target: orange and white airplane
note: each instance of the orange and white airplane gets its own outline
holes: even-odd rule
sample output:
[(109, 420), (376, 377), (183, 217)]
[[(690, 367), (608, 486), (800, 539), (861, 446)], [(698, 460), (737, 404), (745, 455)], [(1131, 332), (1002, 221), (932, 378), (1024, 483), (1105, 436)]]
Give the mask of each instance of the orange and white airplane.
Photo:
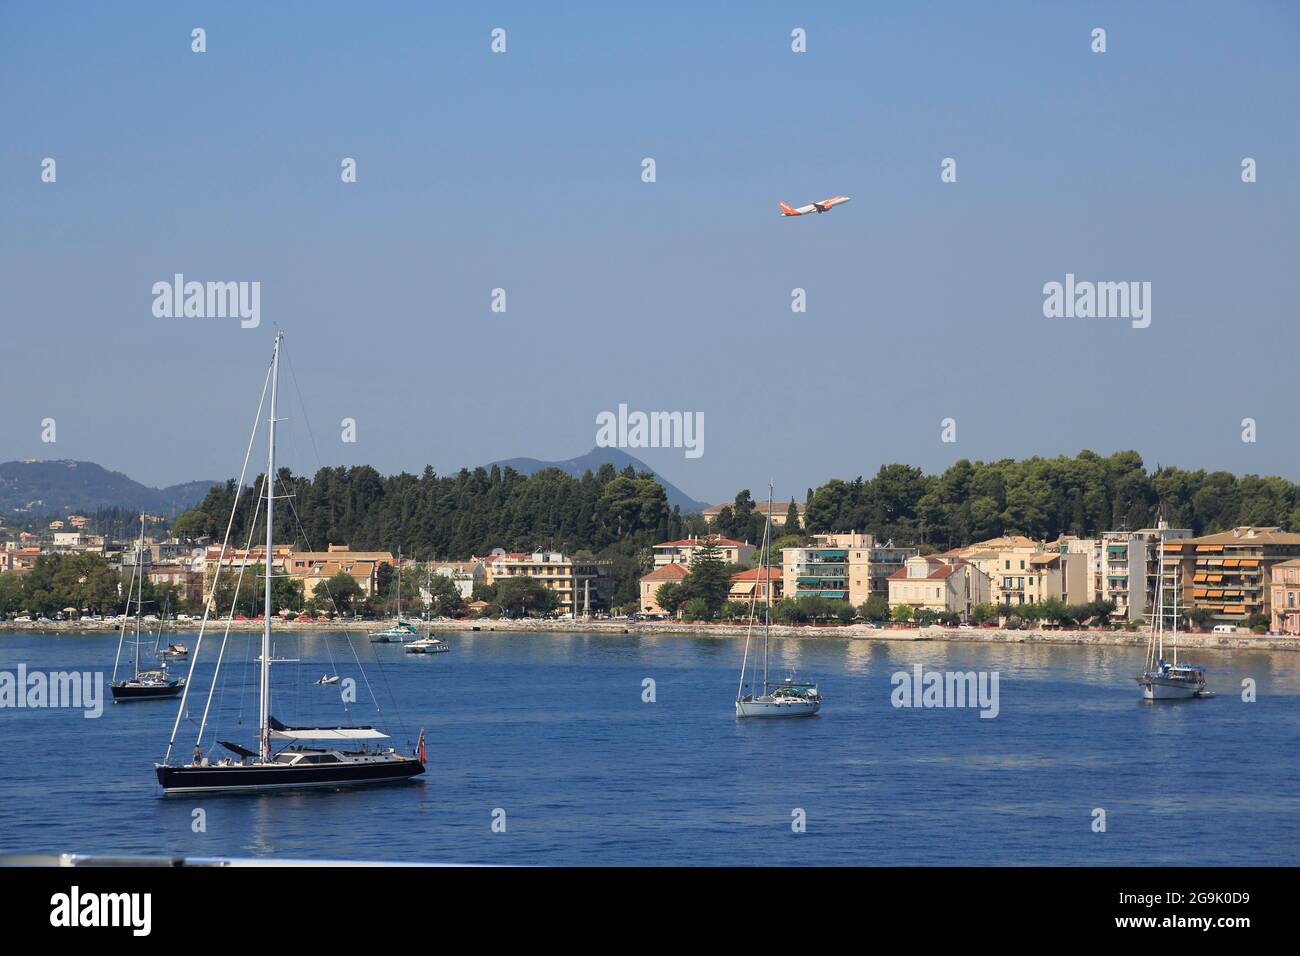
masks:
[(783, 216), (798, 216), (815, 212), (820, 213), (826, 212), (835, 206), (849, 201), (850, 197), (838, 195), (824, 200), (799, 207), (793, 208), (783, 202), (778, 202)]

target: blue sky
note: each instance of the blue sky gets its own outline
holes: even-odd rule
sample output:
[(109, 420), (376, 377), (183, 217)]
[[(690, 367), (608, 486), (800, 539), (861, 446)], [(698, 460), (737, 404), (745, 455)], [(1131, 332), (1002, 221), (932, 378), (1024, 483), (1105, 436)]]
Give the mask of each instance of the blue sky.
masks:
[[(720, 500), (774, 478), (780, 498), (901, 460), (938, 471), (957, 459), (1137, 449), (1148, 462), (1300, 477), (1295, 332), (1300, 285), (1297, 203), (1300, 157), (1300, 4), (1246, 3), (657, 4), (646, 6), (273, 3), (8, 4), (0, 8), (0, 312), (5, 326), (0, 458), (88, 458), (154, 485), (236, 472), (274, 330), (282, 326), (317, 448), (286, 461), (297, 469), (367, 461), (384, 471), (456, 468), (508, 457), (570, 458), (594, 445), (596, 415), (626, 402), (632, 409), (703, 412), (705, 455), (631, 449), (694, 497)], [(261, 281), (262, 327), (247, 331), (231, 320), (154, 318), (150, 286), (179, 272), (191, 279)], [(1152, 326), (1138, 331), (1121, 319), (1045, 319), (1042, 285), (1065, 277), (1152, 282)], [(775, 208), (840, 193), (854, 201), (825, 216), (783, 221)], [(491, 28), (506, 28), (508, 53), (489, 52)], [(341, 158), (357, 159), (358, 183), (340, 183)], [(357, 443), (338, 441), (342, 417), (357, 419)], [(808, 313), (790, 312), (791, 288), (807, 289)], [(939, 182), (942, 158), (957, 158), (957, 183)], [(790, 52), (792, 28), (807, 29), (808, 53)], [(508, 312), (488, 310), (493, 287), (507, 289)], [(44, 417), (59, 423), (56, 445), (39, 441)], [(1258, 183), (1239, 181), (1245, 156), (1258, 161)], [(207, 53), (190, 52), (192, 27), (207, 30)], [(58, 183), (39, 181), (45, 156), (57, 159)], [(1090, 31), (1107, 29), (1107, 53), (1090, 52)], [(943, 418), (957, 419), (957, 443), (939, 441)], [(1257, 443), (1239, 440), (1244, 417), (1258, 421)], [(657, 183), (640, 181), (645, 156), (657, 160)]]

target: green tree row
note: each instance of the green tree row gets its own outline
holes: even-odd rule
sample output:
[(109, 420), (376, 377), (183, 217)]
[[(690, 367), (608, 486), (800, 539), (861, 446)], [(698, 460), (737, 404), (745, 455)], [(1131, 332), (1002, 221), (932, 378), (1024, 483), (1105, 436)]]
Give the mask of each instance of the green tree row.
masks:
[(1103, 531), (1151, 527), (1161, 513), (1172, 527), (1190, 529), (1199, 536), (1242, 525), (1275, 526), (1300, 531), (1300, 487), (1283, 478), (1159, 467), (1148, 473), (1138, 453), (1127, 450), (1103, 457), (1085, 449), (1076, 456), (988, 462), (959, 460), (941, 474), (927, 476), (919, 468), (902, 464), (883, 465), (873, 479), (831, 480), (809, 494), (804, 521), (808, 533), (857, 530), (928, 550), (942, 550), (1009, 533), (1050, 540), (1062, 534), (1091, 537)]

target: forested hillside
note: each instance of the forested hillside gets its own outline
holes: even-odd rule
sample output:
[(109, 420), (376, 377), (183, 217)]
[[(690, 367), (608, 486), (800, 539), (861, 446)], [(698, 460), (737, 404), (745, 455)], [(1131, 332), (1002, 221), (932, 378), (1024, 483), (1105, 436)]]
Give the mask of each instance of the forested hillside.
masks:
[(1073, 457), (1006, 459), (990, 463), (959, 460), (940, 475), (924, 475), (919, 468), (900, 464), (884, 465), (873, 479), (832, 480), (809, 494), (804, 521), (809, 532), (860, 530), (903, 543), (947, 548), (1010, 533), (1050, 539), (1062, 533), (1088, 536), (1111, 530), (1152, 526), (1161, 512), (1171, 527), (1192, 529), (1198, 536), (1242, 525), (1280, 526), (1293, 530), (1300, 528), (1300, 488), (1283, 478), (1161, 467), (1148, 474), (1138, 453), (1128, 450), (1104, 457), (1086, 450)]

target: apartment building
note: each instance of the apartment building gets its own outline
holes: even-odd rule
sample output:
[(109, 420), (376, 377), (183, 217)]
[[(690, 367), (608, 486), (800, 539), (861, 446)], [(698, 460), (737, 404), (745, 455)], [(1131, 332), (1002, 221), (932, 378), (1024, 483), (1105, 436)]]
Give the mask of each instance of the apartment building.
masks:
[(917, 554), (916, 548), (895, 547), (891, 542), (878, 546), (871, 534), (851, 532), (813, 535), (810, 544), (802, 547), (788, 547), (782, 550), (782, 571), (784, 596), (793, 598), (813, 596), (836, 600), (846, 600), (856, 608), (875, 593), (888, 598), (890, 575), (901, 568), (907, 559)]
[(717, 549), (721, 561), (726, 564), (749, 564), (753, 562), (756, 546), (746, 542), (737, 541), (717, 534), (708, 534), (671, 541), (662, 542), (653, 546), (653, 561), (656, 568), (669, 564), (677, 564), (689, 567), (690, 562), (695, 553), (707, 542)]
[[(222, 573), (238, 574), (241, 568), (246, 570), (266, 562), (266, 550), (264, 546), (247, 549), (227, 549), (223, 557), (220, 546), (208, 546), (197, 561), (203, 574), (203, 586), (205, 593), (210, 590), (219, 566)], [(288, 546), (275, 546), (272, 553), (272, 570), (283, 573), (292, 548)], [(121, 557), (124, 574), (135, 563), (135, 549), (124, 549)], [(143, 553), (143, 564), (152, 565), (152, 553), (148, 548)]]
[(79, 531), (56, 531), (52, 536), (51, 547), (56, 551), (64, 552), (80, 550), (88, 536)]
[(1128, 531), (1104, 532), (1102, 538), (1102, 586), (1100, 597), (1116, 604), (1115, 618), (1132, 621), (1147, 620), (1154, 612), (1159, 563), (1160, 539), (1163, 531), (1168, 557), (1174, 552), (1172, 543), (1192, 538), (1192, 530), (1157, 527)]
[(592, 558), (582, 559), (555, 552), (507, 553), (498, 550), (485, 559), (486, 583), (492, 584), (511, 577), (528, 576), (556, 594), (558, 613), (576, 615), (586, 609), (588, 600), (592, 610), (608, 606), (613, 591), (612, 562)]
[(1084, 556), (1084, 592), (1080, 600), (1084, 602), (1090, 602), (1100, 599), (1104, 586), (1104, 551), (1101, 538), (1082, 538), (1072, 535), (1061, 535), (1057, 540), (1046, 545), (1046, 549)]
[(891, 608), (901, 605), (907, 605), (919, 610), (929, 610), (939, 614), (953, 613), (968, 621), (975, 605), (991, 602), (991, 584), (989, 576), (977, 566), (963, 559), (949, 556), (925, 556), (913, 555), (888, 577), (888, 600)]
[(1279, 528), (1240, 526), (1224, 532), (1165, 544), (1166, 574), (1176, 577), (1180, 591), (1179, 604), (1208, 610), (1212, 623), (1245, 624), (1254, 613), (1271, 618), (1273, 608), (1271, 580), (1274, 566), (1300, 557), (1300, 534), (1284, 532)]

